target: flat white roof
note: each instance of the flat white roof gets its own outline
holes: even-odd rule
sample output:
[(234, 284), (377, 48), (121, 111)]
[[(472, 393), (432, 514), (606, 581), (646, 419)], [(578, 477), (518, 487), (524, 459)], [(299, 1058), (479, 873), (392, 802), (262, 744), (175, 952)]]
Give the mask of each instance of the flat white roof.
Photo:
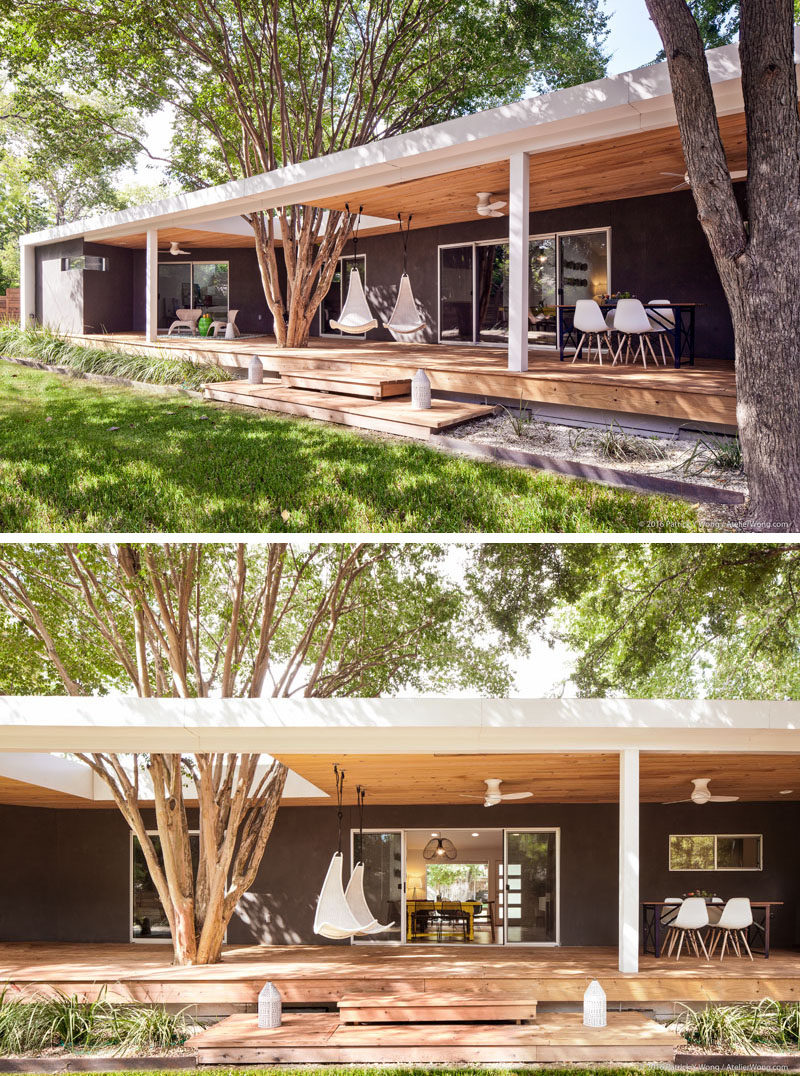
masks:
[[(501, 160), (516, 152), (537, 152), (673, 125), (676, 121), (666, 61), (510, 104), (273, 171), (113, 213), (99, 215), (26, 235), (20, 241), (25, 245), (39, 245), (73, 237), (84, 237), (99, 241), (152, 227), (193, 226), (250, 211), (343, 196), (369, 188)], [(710, 50), (707, 54), (718, 114), (725, 115), (743, 110), (738, 46), (734, 44)], [(795, 28), (795, 63), (800, 62), (800, 31)]]

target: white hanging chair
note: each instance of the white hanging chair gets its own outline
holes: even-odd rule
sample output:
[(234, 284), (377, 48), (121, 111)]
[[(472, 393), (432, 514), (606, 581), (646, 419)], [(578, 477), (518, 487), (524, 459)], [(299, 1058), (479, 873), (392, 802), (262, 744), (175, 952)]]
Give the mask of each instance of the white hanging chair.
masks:
[(378, 322), (373, 317), (367, 301), (360, 274), (355, 266), (351, 269), (347, 296), (338, 320), (330, 319), (330, 325), (333, 329), (350, 334), (362, 334), (378, 326)]
[(401, 278), (396, 302), (389, 320), (383, 324), (385, 328), (398, 334), (412, 334), (424, 328), (426, 322), (419, 313), (413, 294), (409, 276), (404, 271)]
[[(345, 898), (351, 910), (357, 919), (364, 921), (373, 916), (367, 903), (363, 887), (364, 865), (359, 862), (355, 866), (345, 891)], [(382, 924), (374, 920), (374, 926), (357, 931), (359, 935), (365, 935), (378, 934), (390, 929), (394, 925), (393, 921), (387, 924)]]
[(367, 911), (366, 918), (358, 918), (351, 907), (344, 892), (342, 875), (343, 865), (343, 855), (337, 851), (332, 858), (318, 900), (314, 923), (314, 932), (324, 937), (335, 939), (347, 938), (358, 934), (370, 932), (377, 924), (377, 920)]

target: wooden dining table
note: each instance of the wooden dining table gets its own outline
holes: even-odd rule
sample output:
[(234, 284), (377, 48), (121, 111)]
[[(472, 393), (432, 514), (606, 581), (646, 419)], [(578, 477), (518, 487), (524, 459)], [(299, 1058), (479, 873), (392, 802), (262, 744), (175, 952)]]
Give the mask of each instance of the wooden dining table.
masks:
[[(675, 369), (680, 368), (683, 354), (691, 366), (695, 363), (695, 316), (697, 308), (705, 304), (694, 302), (671, 302), (657, 304), (653, 306), (644, 305), (650, 319), (671, 334)], [(581, 335), (575, 330), (573, 322), (575, 305), (559, 304), (557, 308), (559, 349), (560, 360), (564, 361), (566, 348), (577, 348)], [(616, 307), (616, 303), (599, 303), (600, 308), (605, 315)], [(660, 311), (672, 311), (672, 318), (666, 317)]]
[[(670, 926), (661, 922), (664, 907), (674, 908), (676, 912), (680, 906), (673, 901), (645, 901), (641, 903), (642, 913), (642, 950), (645, 954), (650, 952), (657, 957), (661, 957), (662, 941), (662, 928)], [(764, 958), (769, 958), (770, 946), (770, 922), (773, 908), (782, 906), (782, 901), (750, 901), (754, 916), (754, 921), (748, 933), (748, 943), (752, 940), (751, 949), (757, 952), (763, 952)], [(721, 910), (725, 905), (707, 898), (706, 903), (709, 907), (713, 904)], [(756, 912), (762, 921), (756, 921)], [(758, 944), (759, 937), (761, 945)]]
[(438, 911), (442, 909), (443, 903), (450, 905), (457, 903), (468, 918), (468, 940), (474, 940), (474, 918), (481, 912), (484, 902), (479, 900), (455, 902), (450, 901), (408, 900), (406, 908), (407, 914), (407, 938), (416, 936), (413, 930), (413, 915), (418, 906), (431, 908), (431, 904)]

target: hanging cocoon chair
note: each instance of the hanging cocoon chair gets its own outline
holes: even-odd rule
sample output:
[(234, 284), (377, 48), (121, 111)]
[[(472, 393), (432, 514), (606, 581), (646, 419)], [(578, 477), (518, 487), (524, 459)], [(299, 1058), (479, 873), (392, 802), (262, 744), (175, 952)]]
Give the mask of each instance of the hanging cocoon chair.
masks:
[(407, 273), (403, 272), (401, 278), (396, 302), (389, 320), (383, 324), (385, 328), (398, 334), (412, 334), (424, 328), (426, 322), (419, 313), (411, 287), (410, 279)]
[(369, 931), (377, 924), (377, 920), (367, 911), (368, 918), (358, 918), (348, 902), (343, 887), (343, 854), (337, 851), (332, 858), (318, 900), (314, 923), (314, 933), (333, 939), (345, 938)]
[(355, 866), (345, 891), (345, 899), (356, 918), (362, 921), (373, 918), (373, 926), (358, 931), (358, 935), (368, 935), (381, 933), (389, 929), (394, 925), (393, 921), (387, 924), (380, 924), (374, 919), (367, 903), (363, 887), (364, 865), (359, 862)]
[(330, 325), (333, 329), (350, 334), (361, 334), (378, 326), (378, 322), (373, 317), (366, 298), (360, 274), (357, 268), (353, 267), (350, 273), (348, 292), (344, 306), (337, 320), (330, 319)]

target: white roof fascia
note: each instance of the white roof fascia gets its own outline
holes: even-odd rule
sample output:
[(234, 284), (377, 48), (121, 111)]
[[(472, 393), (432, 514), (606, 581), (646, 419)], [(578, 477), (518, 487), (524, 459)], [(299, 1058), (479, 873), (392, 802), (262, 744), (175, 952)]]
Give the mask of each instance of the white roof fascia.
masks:
[(94, 790), (93, 773), (87, 766), (75, 760), (44, 753), (18, 752), (0, 755), (0, 776), (91, 801), (95, 798)]
[(800, 702), (645, 700), (466, 700), (462, 699), (308, 700), (170, 700), (38, 698), (0, 697), (0, 751), (257, 751), (274, 754), (383, 753), (419, 753), (422, 742), (426, 753), (460, 751), (479, 754), (554, 751), (616, 751), (626, 746), (665, 751), (697, 751), (800, 752)]
[[(661, 63), (496, 108), (266, 173), (111, 214), (106, 214), (26, 235), (22, 244), (45, 244), (72, 237), (109, 238), (145, 228), (198, 222), (258, 209), (336, 197), (372, 186), (397, 182), (498, 160), (520, 149), (536, 152), (675, 123), (666, 61)], [(711, 79), (719, 107), (728, 112), (742, 108), (738, 46), (733, 44), (707, 52)], [(800, 47), (796, 30), (795, 62)]]

